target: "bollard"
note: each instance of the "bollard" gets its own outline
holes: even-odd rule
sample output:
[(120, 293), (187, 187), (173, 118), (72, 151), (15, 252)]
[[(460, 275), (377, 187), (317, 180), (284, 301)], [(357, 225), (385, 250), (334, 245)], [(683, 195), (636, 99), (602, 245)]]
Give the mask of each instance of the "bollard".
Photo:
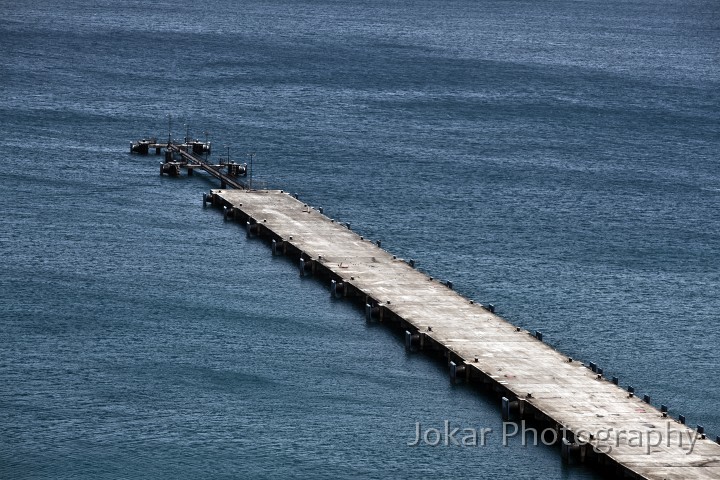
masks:
[(323, 211), (323, 207), (319, 207), (318, 210), (320, 214), (323, 214), (324, 210)]
[(408, 261), (410, 267), (414, 268), (415, 266), (415, 261), (414, 259), (410, 259), (409, 262)]

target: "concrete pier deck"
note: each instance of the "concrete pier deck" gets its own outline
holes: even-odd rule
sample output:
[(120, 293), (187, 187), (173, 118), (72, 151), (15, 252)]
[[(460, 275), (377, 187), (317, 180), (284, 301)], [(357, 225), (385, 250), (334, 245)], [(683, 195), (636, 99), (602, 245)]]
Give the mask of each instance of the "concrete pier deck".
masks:
[[(649, 404), (649, 399), (638, 398), (587, 366), (558, 352), (527, 331), (518, 328), (482, 306), (460, 295), (449, 286), (431, 278), (341, 224), (337, 223), (288, 194), (279, 191), (212, 190), (204, 199), (225, 210), (225, 217), (243, 222), (250, 235), (258, 235), (272, 241), (273, 252), (299, 257), (301, 271), (329, 281), (334, 295), (354, 299), (366, 305), (366, 315), (405, 331), (406, 347), (446, 356), (453, 380), (482, 385), (502, 397), (504, 418), (526, 419), (549, 426), (567, 440), (558, 440), (562, 457), (596, 463), (613, 474), (633, 478), (664, 479), (720, 479), (720, 445)], [(635, 431), (643, 436), (640, 446)]]

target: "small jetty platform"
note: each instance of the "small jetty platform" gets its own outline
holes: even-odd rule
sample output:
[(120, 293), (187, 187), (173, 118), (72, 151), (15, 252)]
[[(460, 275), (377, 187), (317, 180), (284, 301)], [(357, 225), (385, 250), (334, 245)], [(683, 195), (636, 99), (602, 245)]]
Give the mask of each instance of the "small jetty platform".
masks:
[[(198, 169), (206, 172), (220, 181), (221, 189), (230, 186), (234, 188), (247, 188), (252, 182), (243, 182), (237, 177), (246, 177), (248, 173), (247, 163), (238, 163), (231, 161), (228, 155), (224, 161), (214, 164), (207, 160), (211, 152), (211, 143), (186, 139), (184, 143), (174, 143), (170, 141), (163, 144), (157, 142), (156, 138), (150, 138), (131, 143), (130, 154), (148, 155), (151, 150), (155, 151), (156, 155), (164, 155), (164, 161), (160, 163), (160, 175), (179, 176), (182, 168), (186, 170), (188, 175), (193, 175), (194, 170)], [(205, 154), (206, 158), (201, 157)]]
[(498, 316), (491, 305), (482, 305), (457, 293), (450, 282), (441, 282), (414, 268), (414, 261), (401, 259), (383, 249), (380, 241), (372, 241), (324, 215), (322, 208), (314, 208), (282, 190), (254, 190), (203, 161), (196, 155), (183, 150), (180, 154), (189, 168), (202, 168), (220, 180), (225, 187), (203, 194), (203, 202), (222, 209), (225, 220), (241, 222), (248, 236), (264, 238), (270, 245), (273, 254), (288, 256), (296, 260), (300, 275), (311, 275), (328, 284), (332, 296), (359, 302), (368, 321), (381, 322), (401, 333), (407, 350), (424, 352), (447, 363), (450, 381), (471, 384), (499, 397), (503, 420), (528, 423), (557, 434), (554, 440), (564, 461), (593, 464), (613, 478), (674, 479), (720, 479), (720, 438), (708, 439), (702, 426), (688, 427), (683, 416), (671, 417), (667, 406), (655, 407), (648, 395), (638, 396), (632, 387), (621, 387), (618, 377), (606, 378), (599, 366), (573, 360), (542, 341), (542, 333), (524, 330)]
[(188, 137), (186, 137), (183, 143), (174, 142), (171, 140), (165, 143), (158, 143), (157, 137), (152, 137), (139, 140), (135, 142), (131, 142), (130, 149), (130, 153), (148, 155), (152, 150), (157, 155), (161, 155), (165, 151), (172, 149), (188, 152), (198, 155), (207, 154), (211, 153), (211, 142), (202, 142), (198, 140), (193, 140)]

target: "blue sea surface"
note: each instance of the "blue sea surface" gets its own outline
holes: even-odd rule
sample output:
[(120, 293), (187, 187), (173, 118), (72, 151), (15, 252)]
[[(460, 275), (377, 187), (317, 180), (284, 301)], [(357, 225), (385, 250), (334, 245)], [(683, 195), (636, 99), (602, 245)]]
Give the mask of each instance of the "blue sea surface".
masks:
[[(292, 192), (401, 257), (415, 259), (419, 268), (476, 301), (495, 304), (503, 317), (524, 328), (543, 331), (544, 340), (573, 358), (595, 363), (627, 385), (715, 436), (720, 434), (720, 384), (717, 351), (720, 332), (720, 3), (709, 0), (580, 0), (228, 1), (0, 1), (4, 16), (0, 31), (0, 145), (4, 153), (0, 178), (0, 478), (530, 478), (595, 479), (600, 475), (581, 465), (562, 465), (557, 447), (522, 446), (519, 437), (503, 447), (499, 406), (494, 398), (449, 381), (445, 366), (423, 355), (405, 353), (401, 339), (380, 324), (368, 324), (357, 306), (330, 298), (327, 285), (298, 275), (296, 266), (202, 204), (201, 194), (218, 185), (201, 175), (177, 178), (158, 175), (159, 157), (129, 155), (130, 142), (149, 135), (210, 139), (215, 151), (245, 162), (253, 151), (255, 180)], [(484, 447), (412, 446), (416, 422), (440, 429), (447, 419), (453, 426), (494, 429)]]

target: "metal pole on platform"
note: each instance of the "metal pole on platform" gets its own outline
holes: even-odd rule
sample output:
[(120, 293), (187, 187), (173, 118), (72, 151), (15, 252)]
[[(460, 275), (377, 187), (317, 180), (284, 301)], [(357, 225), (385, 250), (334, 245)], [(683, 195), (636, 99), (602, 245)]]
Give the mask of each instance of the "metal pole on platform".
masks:
[(251, 152), (246, 155), (250, 156), (250, 162), (249, 183), (249, 189), (252, 190), (253, 186), (253, 162), (255, 154), (254, 152)]
[(205, 137), (205, 146), (203, 147), (203, 151), (204, 149), (206, 155), (205, 156), (206, 162), (208, 159), (210, 154), (209, 147), (209, 133), (208, 131), (204, 131)]

